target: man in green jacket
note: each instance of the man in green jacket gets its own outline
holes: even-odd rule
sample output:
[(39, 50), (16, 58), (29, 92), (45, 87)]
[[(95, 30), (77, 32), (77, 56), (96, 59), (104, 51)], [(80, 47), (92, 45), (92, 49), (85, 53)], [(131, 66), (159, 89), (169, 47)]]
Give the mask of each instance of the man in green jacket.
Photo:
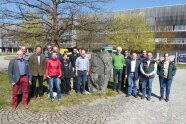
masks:
[(121, 47), (117, 47), (117, 53), (113, 55), (112, 59), (113, 67), (114, 84), (114, 90), (116, 90), (118, 91), (119, 94), (121, 89), (121, 84), (122, 78), (123, 68), (125, 61), (124, 56), (120, 53), (122, 52), (122, 48)]
[(166, 97), (165, 101), (168, 102), (169, 100), (170, 90), (172, 82), (173, 77), (176, 73), (176, 68), (174, 63), (169, 60), (169, 56), (168, 53), (165, 53), (164, 56), (164, 60), (162, 61), (158, 64), (157, 73), (159, 75), (160, 85), (160, 93), (161, 95), (159, 99), (161, 101), (163, 99), (164, 95), (164, 90), (166, 86)]

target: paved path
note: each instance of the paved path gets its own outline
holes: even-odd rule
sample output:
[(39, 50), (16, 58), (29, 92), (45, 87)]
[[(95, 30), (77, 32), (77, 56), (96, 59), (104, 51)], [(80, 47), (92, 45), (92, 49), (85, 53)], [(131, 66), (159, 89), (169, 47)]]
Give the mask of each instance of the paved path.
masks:
[(159, 82), (156, 75), (153, 85), (153, 93), (155, 94), (151, 101), (142, 100), (138, 97), (137, 99), (133, 97), (126, 98), (124, 94), (110, 99), (98, 100), (91, 103), (72, 107), (68, 108), (61, 107), (59, 111), (55, 113), (49, 112), (35, 113), (27, 111), (21, 110), (14, 111), (10, 110), (0, 110), (0, 124), (7, 124), (11, 123), (14, 124), (18, 123), (29, 124), (58, 124), (56, 123), (65, 124), (160, 124), (182, 124), (186, 123), (186, 97), (185, 93), (186, 89), (186, 78), (185, 73), (186, 75), (186, 70), (178, 70), (177, 74), (174, 80), (172, 87), (170, 102), (166, 103), (165, 101), (159, 101), (157, 97), (159, 94)]

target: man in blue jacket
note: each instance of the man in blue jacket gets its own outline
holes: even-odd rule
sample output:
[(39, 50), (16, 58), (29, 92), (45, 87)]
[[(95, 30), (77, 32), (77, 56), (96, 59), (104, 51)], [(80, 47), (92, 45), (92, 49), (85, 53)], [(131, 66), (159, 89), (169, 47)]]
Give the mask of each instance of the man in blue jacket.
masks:
[(160, 91), (161, 97), (159, 98), (160, 102), (163, 98), (164, 96), (164, 90), (166, 86), (166, 97), (165, 101), (168, 102), (169, 100), (170, 90), (173, 78), (174, 75), (175, 77), (176, 72), (176, 68), (174, 63), (169, 60), (169, 56), (167, 52), (165, 55), (164, 53), (164, 60), (162, 61), (158, 64), (157, 73), (159, 75), (160, 85)]
[[(133, 89), (133, 94), (136, 99), (138, 97), (137, 92), (137, 88), (138, 80), (140, 69), (140, 65), (141, 61), (138, 59), (137, 58), (137, 54), (135, 52), (132, 54), (132, 58), (131, 59), (127, 59), (126, 61), (125, 74), (126, 74), (125, 77), (126, 79), (128, 76), (128, 84), (127, 93), (127, 97), (131, 96), (132, 92)], [(133, 82), (133, 86), (132, 88), (132, 84)]]
[(12, 100), (12, 108), (15, 110), (16, 109), (18, 100), (17, 95), (18, 91), (20, 86), (22, 86), (23, 95), (22, 98), (22, 102), (24, 107), (27, 108), (28, 108), (27, 104), (28, 94), (28, 84), (31, 79), (30, 73), (29, 72), (29, 68), (27, 60), (23, 59), (23, 53), (20, 49), (17, 53), (17, 58), (10, 61), (8, 68), (8, 74), (9, 80), (13, 87)]

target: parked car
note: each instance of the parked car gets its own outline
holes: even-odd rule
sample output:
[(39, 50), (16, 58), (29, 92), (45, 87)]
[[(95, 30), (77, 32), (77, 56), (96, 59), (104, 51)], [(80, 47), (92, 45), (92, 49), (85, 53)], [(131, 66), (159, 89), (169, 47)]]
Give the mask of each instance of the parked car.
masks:
[(178, 58), (178, 62), (181, 62), (186, 63), (186, 54), (179, 54), (177, 60)]

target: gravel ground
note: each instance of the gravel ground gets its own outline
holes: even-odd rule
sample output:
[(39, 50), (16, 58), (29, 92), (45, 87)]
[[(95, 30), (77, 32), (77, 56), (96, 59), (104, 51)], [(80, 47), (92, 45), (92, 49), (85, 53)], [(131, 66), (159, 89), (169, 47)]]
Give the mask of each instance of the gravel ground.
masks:
[(32, 124), (58, 124), (56, 123), (65, 124), (160, 124), (182, 124), (186, 123), (186, 94), (185, 96), (186, 87), (185, 82), (186, 78), (185, 73), (186, 75), (186, 70), (180, 69), (175, 77), (173, 81), (170, 98), (170, 100), (168, 103), (164, 101), (159, 101), (158, 96), (159, 98), (159, 82), (157, 76), (154, 80), (153, 85), (153, 95), (151, 101), (143, 100), (139, 97), (138, 98), (130, 97), (129, 98), (125, 97), (125, 94), (119, 95), (113, 98), (97, 100), (91, 103), (87, 104), (73, 106), (69, 108), (64, 108), (66, 107), (61, 106), (59, 112), (43, 112), (35, 113), (30, 111), (22, 110), (18, 110), (14, 111), (7, 109), (0, 110), (0, 123), (3, 124), (15, 123)]

